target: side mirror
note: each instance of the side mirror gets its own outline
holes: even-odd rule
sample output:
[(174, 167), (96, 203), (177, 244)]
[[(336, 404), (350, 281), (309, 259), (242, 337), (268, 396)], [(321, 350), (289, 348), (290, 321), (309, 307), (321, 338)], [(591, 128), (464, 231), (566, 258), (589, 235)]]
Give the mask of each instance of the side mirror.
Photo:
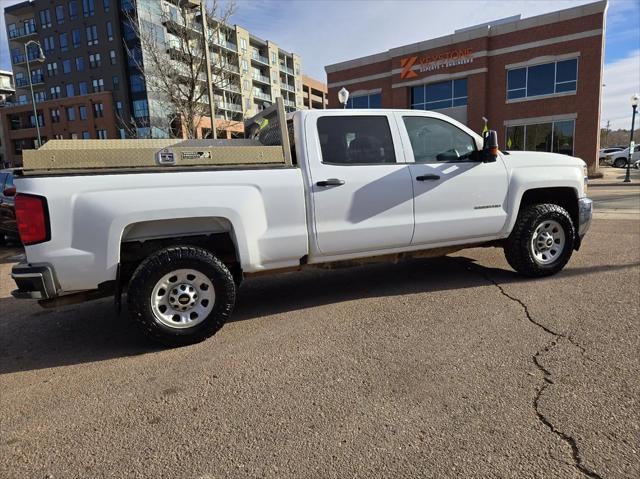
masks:
[(485, 133), (483, 138), (484, 142), (483, 149), (483, 162), (495, 162), (497, 158), (498, 154), (498, 147), (497, 132), (494, 130), (490, 130)]
[(16, 188), (15, 186), (11, 186), (6, 188), (5, 188), (3, 192), (3, 195), (8, 197), (12, 197), (16, 195)]

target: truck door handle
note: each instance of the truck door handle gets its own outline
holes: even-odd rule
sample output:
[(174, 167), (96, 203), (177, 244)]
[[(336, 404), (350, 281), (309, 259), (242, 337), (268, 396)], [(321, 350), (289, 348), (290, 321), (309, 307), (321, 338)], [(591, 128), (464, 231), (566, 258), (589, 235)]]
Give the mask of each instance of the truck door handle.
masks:
[(418, 181), (437, 180), (441, 179), (439, 175), (432, 174), (428, 174), (426, 175), (417, 176), (416, 179)]
[(316, 185), (320, 187), (336, 186), (340, 186), (345, 184), (344, 180), (333, 178), (331, 178), (326, 180), (317, 182)]

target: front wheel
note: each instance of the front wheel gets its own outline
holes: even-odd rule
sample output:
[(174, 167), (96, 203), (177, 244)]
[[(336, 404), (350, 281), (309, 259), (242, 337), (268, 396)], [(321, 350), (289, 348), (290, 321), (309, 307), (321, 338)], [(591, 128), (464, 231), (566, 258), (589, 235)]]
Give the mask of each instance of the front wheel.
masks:
[(233, 311), (236, 298), (236, 287), (233, 276), (225, 265), (206, 249), (190, 246), (177, 246), (160, 250), (146, 259), (138, 266), (131, 279), (128, 290), (128, 308), (131, 316), (151, 339), (168, 346), (180, 346), (199, 342), (213, 335), (222, 327)]
[(559, 272), (568, 262), (572, 254), (575, 237), (575, 228), (572, 220), (566, 209), (554, 204), (538, 204), (525, 207), (519, 214), (514, 228), (505, 244), (505, 257), (514, 270), (523, 275), (533, 277), (549, 276)]

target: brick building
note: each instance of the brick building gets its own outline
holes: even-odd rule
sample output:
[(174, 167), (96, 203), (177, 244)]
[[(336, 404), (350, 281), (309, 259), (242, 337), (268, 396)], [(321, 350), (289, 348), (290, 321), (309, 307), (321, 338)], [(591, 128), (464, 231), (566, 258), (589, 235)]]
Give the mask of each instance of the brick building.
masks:
[(326, 66), (330, 107), (339, 107), (338, 92), (343, 87), (350, 91), (349, 108), (401, 108), (435, 110), (453, 117), (479, 132), (485, 127), (483, 117), (487, 118), (489, 128), (497, 130), (502, 149), (549, 151), (575, 155), (587, 162), (591, 175), (598, 169), (599, 129), (606, 0), (581, 6), (525, 19), (516, 16), (456, 31), (451, 35), (404, 46), (369, 56)]

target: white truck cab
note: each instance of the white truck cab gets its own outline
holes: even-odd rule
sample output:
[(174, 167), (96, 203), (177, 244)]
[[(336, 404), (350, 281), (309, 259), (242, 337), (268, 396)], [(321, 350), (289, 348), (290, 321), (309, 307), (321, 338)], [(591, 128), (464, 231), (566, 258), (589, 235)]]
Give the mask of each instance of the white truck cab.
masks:
[[(290, 147), (287, 136), (281, 134), (285, 163), (277, 165), (237, 165), (233, 168), (221, 167), (112, 168), (24, 171), (16, 177), (16, 206), (19, 229), (26, 247), (27, 262), (14, 267), (13, 276), (18, 286), (13, 296), (39, 299), (44, 307), (91, 299), (127, 291), (128, 311), (150, 337), (169, 345), (194, 343), (214, 334), (232, 313), (240, 280), (251, 275), (293, 271), (310, 267), (329, 267), (373, 260), (385, 261), (414, 256), (440, 255), (467, 247), (487, 244), (503, 247), (511, 267), (528, 276), (543, 276), (560, 272), (579, 245), (590, 224), (592, 203), (586, 196), (586, 170), (584, 161), (564, 155), (534, 152), (499, 152), (493, 132), (484, 139), (453, 119), (434, 112), (407, 110), (317, 110), (296, 112), (290, 116), (288, 129), (293, 135)], [(227, 150), (218, 142), (210, 154), (200, 154), (200, 158), (213, 158)], [(259, 151), (261, 159), (274, 151), (251, 144), (246, 153)]]

